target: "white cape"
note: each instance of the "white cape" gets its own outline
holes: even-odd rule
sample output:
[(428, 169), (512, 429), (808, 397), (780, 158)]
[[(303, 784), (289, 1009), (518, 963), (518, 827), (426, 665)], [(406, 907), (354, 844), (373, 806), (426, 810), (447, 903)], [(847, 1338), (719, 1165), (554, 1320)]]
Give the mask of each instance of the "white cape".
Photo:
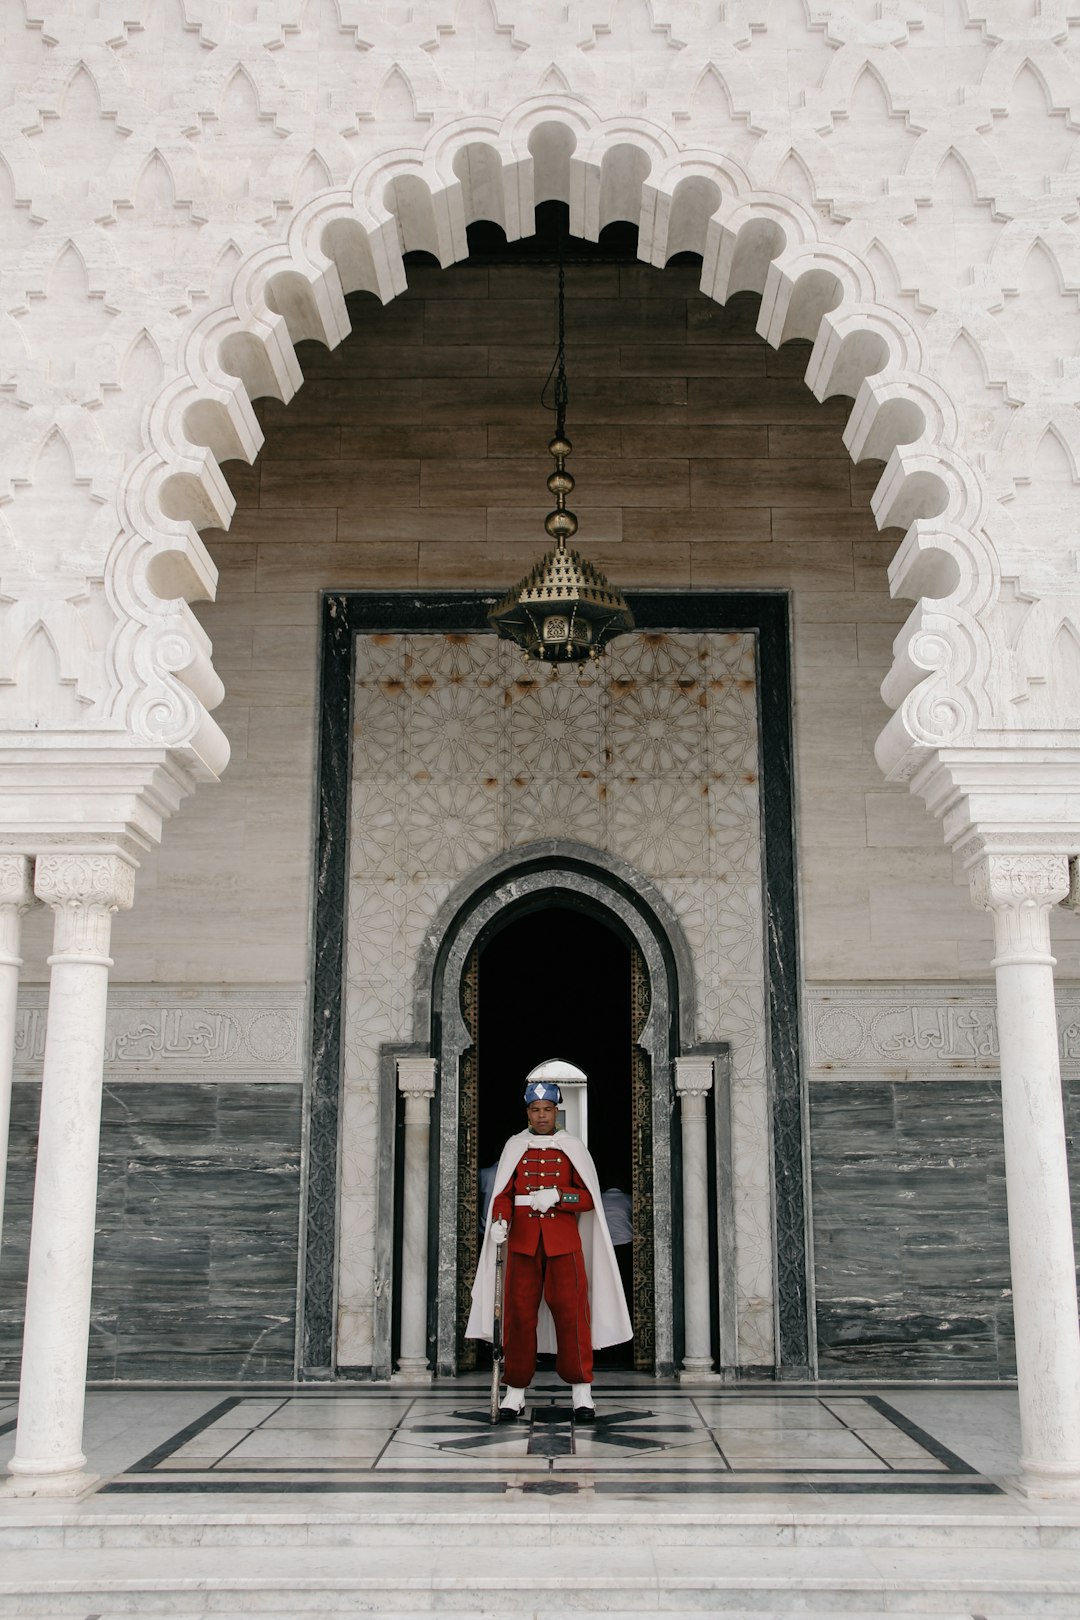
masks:
[[(494, 1184), (496, 1195), (503, 1190), (526, 1149), (541, 1140), (564, 1152), (593, 1197), (595, 1208), (577, 1217), (589, 1287), (592, 1342), (594, 1350), (631, 1339), (632, 1328), (626, 1306), (621, 1280), (602, 1205), (601, 1191), (592, 1157), (580, 1139), (560, 1130), (548, 1137), (539, 1138), (527, 1129), (509, 1138), (501, 1155)], [(495, 1244), (491, 1237), (491, 1213), (489, 1209), (472, 1297), (473, 1302), (465, 1337), (491, 1341), (494, 1312)], [(542, 1300), (538, 1318), (538, 1351), (553, 1354), (557, 1348), (553, 1318)]]

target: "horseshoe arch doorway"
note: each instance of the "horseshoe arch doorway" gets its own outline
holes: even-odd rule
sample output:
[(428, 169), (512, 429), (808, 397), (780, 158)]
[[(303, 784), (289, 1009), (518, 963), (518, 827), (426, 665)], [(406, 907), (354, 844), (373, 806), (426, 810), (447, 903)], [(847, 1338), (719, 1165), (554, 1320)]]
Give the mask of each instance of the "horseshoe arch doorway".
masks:
[[(620, 1356), (621, 1363), (669, 1375), (681, 1332), (672, 1238), (671, 1058), (678, 1053), (679, 991), (693, 982), (689, 956), (674, 918), (656, 914), (644, 895), (650, 887), (621, 863), (552, 858), (534, 852), (467, 901), (443, 933), (432, 983), (433, 1051), (438, 1060), (436, 1197), (437, 1261), (431, 1278), (437, 1371), (444, 1378), (473, 1365), (473, 1346), (463, 1338), (480, 1232), (479, 1174), (511, 1132), (521, 1128), (523, 1075), (537, 1061), (556, 1054), (579, 1064), (590, 1078), (590, 1142), (602, 1183), (631, 1194), (633, 1242), (626, 1262), (635, 1338)], [(598, 1013), (587, 990), (595, 959), (610, 1006)], [(556, 1001), (588, 1000), (553, 1024), (547, 1016)], [(599, 1134), (608, 1111), (619, 1115), (608, 1141)]]
[(633, 1341), (598, 1354), (598, 1363), (652, 1371), (655, 1360), (653, 1272), (651, 1125), (648, 1062), (638, 1042), (649, 1010), (648, 979), (640, 947), (599, 915), (540, 897), (536, 903), (510, 908), (490, 925), (470, 953), (462, 980), (462, 1012), (472, 1040), (459, 1069), (459, 1292), (457, 1360), (459, 1371), (471, 1370), (485, 1351), (464, 1337), (473, 1274), (486, 1212), (490, 1175), (506, 1138), (523, 1127), (523, 1077), (543, 1059), (559, 1055), (580, 1067), (588, 1077), (588, 1142), (602, 1187), (634, 1331)]

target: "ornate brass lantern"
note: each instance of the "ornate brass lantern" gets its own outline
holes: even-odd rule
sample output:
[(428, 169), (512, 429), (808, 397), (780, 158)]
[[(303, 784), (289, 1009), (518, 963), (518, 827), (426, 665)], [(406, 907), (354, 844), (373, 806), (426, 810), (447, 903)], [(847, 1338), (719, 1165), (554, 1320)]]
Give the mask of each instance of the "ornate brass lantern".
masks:
[(546, 482), (557, 503), (545, 520), (545, 529), (556, 544), (487, 616), (501, 638), (514, 640), (528, 656), (555, 663), (578, 663), (598, 658), (606, 643), (616, 635), (633, 628), (633, 617), (623, 596), (595, 567), (566, 545), (579, 528), (576, 515), (566, 507), (566, 499), (576, 484), (564, 463), (573, 449), (564, 429), (568, 396), (565, 368), (564, 270), (560, 264), (558, 294), (558, 348), (551, 374), (554, 378), (555, 433), (548, 447), (556, 465)]

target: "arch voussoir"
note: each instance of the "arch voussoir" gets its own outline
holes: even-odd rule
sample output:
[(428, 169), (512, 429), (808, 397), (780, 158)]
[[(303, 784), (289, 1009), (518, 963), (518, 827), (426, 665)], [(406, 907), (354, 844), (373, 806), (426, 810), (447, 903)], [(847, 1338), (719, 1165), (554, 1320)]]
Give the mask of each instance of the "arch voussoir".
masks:
[[(154, 453), (131, 470), (140, 510), (155, 537), (142, 566), (171, 543), (184, 553), (191, 541), (183, 525), (227, 524), (232, 506), (217, 464), (228, 453), (254, 458), (260, 441), (250, 401), (264, 391), (286, 400), (302, 380), (294, 344), (313, 337), (333, 348), (349, 329), (345, 296), (364, 289), (387, 301), (406, 288), (404, 253), (421, 246), (445, 266), (467, 256), (467, 223), (494, 213), (509, 235), (519, 234), (536, 202), (552, 196), (569, 202), (573, 232), (595, 241), (609, 220), (629, 217), (640, 224), (640, 256), (657, 266), (688, 247), (703, 254), (701, 290), (721, 302), (745, 289), (762, 295), (758, 329), (773, 347), (798, 336), (814, 344), (806, 381), (819, 399), (852, 392), (856, 400), (845, 439), (853, 456), (887, 461), (871, 507), (879, 524), (917, 531), (920, 568), (899, 567), (892, 577), (897, 594), (932, 573), (925, 560), (944, 524), (978, 524), (985, 498), (978, 476), (956, 451), (957, 412), (949, 394), (931, 373), (921, 341), (903, 313), (878, 301), (872, 269), (854, 250), (822, 237), (814, 214), (790, 197), (751, 189), (742, 170), (721, 153), (679, 150), (671, 134), (648, 119), (603, 120), (576, 101), (533, 96), (505, 120), (456, 120), (433, 131), (426, 147), (379, 156), (358, 171), (349, 189), (329, 188), (302, 205), (284, 241), (251, 255), (237, 270), (231, 307), (197, 323), (186, 349), (187, 378), (161, 395), (152, 413)], [(930, 684), (977, 678), (981, 659), (953, 657), (937, 662)], [(973, 527), (967, 545), (968, 571), (994, 582)], [(971, 723), (988, 708), (985, 694), (957, 697), (953, 710)], [(900, 688), (923, 662), (900, 651)], [(923, 726), (909, 743), (920, 755), (930, 738)], [(936, 635), (944, 637), (938, 598)], [(199, 590), (212, 581), (202, 568)]]

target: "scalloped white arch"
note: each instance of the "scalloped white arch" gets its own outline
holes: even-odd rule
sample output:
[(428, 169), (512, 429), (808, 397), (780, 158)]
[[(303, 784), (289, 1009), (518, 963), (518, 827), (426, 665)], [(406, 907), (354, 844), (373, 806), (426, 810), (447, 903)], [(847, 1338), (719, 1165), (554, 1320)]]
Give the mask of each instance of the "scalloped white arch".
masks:
[(195, 769), (220, 770), (228, 748), (208, 712), (222, 695), (205, 640), (186, 604), (214, 594), (215, 572), (197, 531), (230, 523), (234, 503), (218, 463), (239, 455), (254, 461), (262, 438), (251, 401), (264, 393), (288, 402), (303, 381), (294, 345), (308, 337), (334, 348), (350, 329), (344, 295), (363, 288), (388, 301), (406, 288), (403, 252), (424, 247), (445, 267), (467, 256), (466, 224), (494, 216), (513, 240), (530, 228), (536, 202), (555, 197), (569, 202), (572, 233), (594, 240), (609, 220), (626, 216), (639, 223), (639, 257), (657, 266), (688, 248), (702, 255), (701, 291), (720, 302), (745, 289), (762, 295), (758, 330), (773, 347), (796, 336), (814, 344), (805, 379), (816, 397), (855, 396), (844, 439), (853, 457), (887, 461), (871, 504), (879, 526), (900, 525), (907, 531), (889, 573), (892, 594), (919, 599), (895, 644), (895, 662), (882, 690), (895, 712), (878, 742), (878, 761), (893, 778), (910, 778), (936, 747), (970, 744), (982, 728), (1019, 729), (1016, 712), (995, 689), (988, 633), (979, 618), (995, 600), (999, 583), (995, 552), (984, 526), (989, 497), (979, 475), (958, 449), (960, 411), (932, 369), (921, 336), (902, 313), (881, 299), (870, 264), (849, 248), (821, 238), (814, 215), (787, 196), (753, 188), (737, 162), (706, 148), (679, 150), (671, 133), (645, 118), (602, 119), (573, 97), (533, 96), (504, 120), (467, 116), (436, 127), (424, 146), (377, 157), (360, 169), (349, 187), (328, 187), (299, 208), (283, 241), (252, 254), (235, 273), (231, 303), (193, 322), (184, 348), (182, 374), (163, 389), (147, 417), (148, 449), (126, 476), (122, 507), (129, 532), (110, 559), (111, 590), (129, 620), (113, 652), (138, 737), (182, 750)]

